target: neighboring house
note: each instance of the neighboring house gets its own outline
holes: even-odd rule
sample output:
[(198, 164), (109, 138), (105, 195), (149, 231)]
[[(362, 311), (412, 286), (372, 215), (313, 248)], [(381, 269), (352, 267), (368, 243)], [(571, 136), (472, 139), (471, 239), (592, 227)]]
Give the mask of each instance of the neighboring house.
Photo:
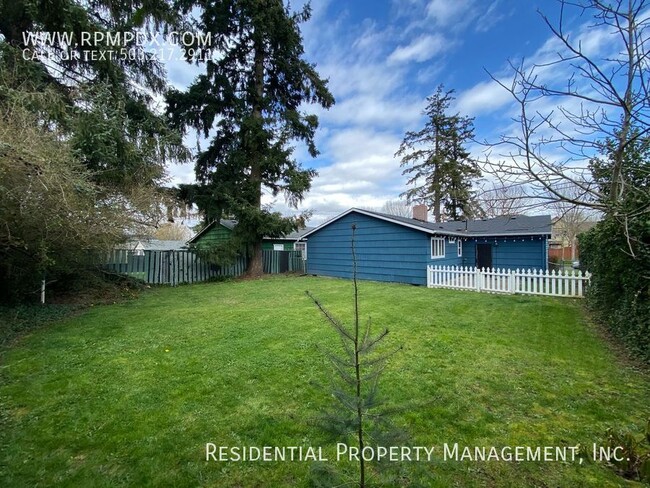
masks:
[[(222, 219), (219, 223), (213, 222), (208, 225), (200, 232), (188, 241), (188, 245), (194, 246), (199, 249), (204, 248), (211, 247), (225, 240), (229, 239), (232, 232), (237, 223), (236, 221)], [(303, 243), (295, 243), (303, 234), (311, 229), (307, 228), (300, 231), (294, 232), (283, 237), (277, 238), (265, 237), (262, 244), (263, 250), (304, 250)]]
[(304, 242), (298, 242), (301, 237), (308, 231), (312, 230), (312, 228), (306, 228), (291, 233), (282, 238), (276, 238), (264, 237), (262, 247), (266, 250), (299, 250), (303, 251), (303, 258), (306, 259), (306, 247)]
[(188, 249), (184, 240), (170, 240), (148, 239), (140, 239), (127, 242), (122, 248), (134, 251), (134, 255), (144, 255), (144, 251), (158, 251), (179, 250)]
[(221, 219), (219, 223), (215, 222), (210, 223), (188, 241), (187, 244), (197, 249), (204, 249), (213, 247), (229, 239), (233, 230), (237, 223), (237, 222), (233, 220)]
[(572, 213), (561, 218), (557, 218), (553, 220), (552, 229), (552, 239), (549, 244), (549, 256), (555, 258), (562, 260), (574, 260), (579, 259), (579, 255), (578, 236), (594, 227), (597, 223), (597, 221), (584, 217), (580, 214)]
[(353, 208), (302, 235), (301, 240), (305, 241), (309, 256), (307, 260), (307, 274), (350, 278), (352, 274), (351, 239), (351, 225), (356, 225), (356, 236), (357, 274), (360, 279), (408, 283), (426, 286), (426, 265), (451, 265), (487, 268), (516, 269), (548, 269), (547, 243), (551, 233), (551, 216), (517, 216), (469, 221), (435, 223), (426, 221), (426, 207), (416, 206), (413, 213), (420, 219), (413, 219)]

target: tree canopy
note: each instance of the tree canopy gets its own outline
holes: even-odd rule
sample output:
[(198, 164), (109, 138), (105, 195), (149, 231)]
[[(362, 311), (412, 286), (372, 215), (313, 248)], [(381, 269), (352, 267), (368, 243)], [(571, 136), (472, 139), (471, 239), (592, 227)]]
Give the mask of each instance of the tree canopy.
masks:
[(198, 30), (212, 33), (217, 40), (212, 46), (198, 49), (198, 54), (192, 59), (205, 67), (205, 72), (199, 76), (185, 92), (171, 90), (167, 96), (169, 116), (177, 127), (193, 128), (209, 140), (208, 147), (199, 152), (196, 163), (197, 185), (181, 188), (182, 196), (199, 206), (207, 221), (219, 219), (224, 213), (238, 220), (231, 243), (251, 254), (248, 273), (256, 275), (262, 273), (261, 240), (264, 235), (278, 236), (296, 229), (303, 223), (304, 218), (285, 218), (262, 205), (262, 192), (267, 191), (273, 196), (283, 195), (290, 205), (297, 206), (309, 189), (316, 171), (304, 167), (293, 156), (292, 140), (304, 143), (312, 157), (317, 155), (314, 138), (318, 123), (317, 116), (303, 112), (305, 105), (316, 104), (329, 109), (335, 100), (313, 65), (305, 61), (299, 24), (310, 17), (309, 5), (295, 14), (280, 0), (227, 0), (219, 2), (186, 0), (181, 2), (185, 11), (198, 11)]
[(473, 119), (456, 114), (451, 116), (447, 114), (451, 103), (454, 99), (452, 90), (446, 92), (441, 84), (432, 96), (427, 98), (427, 106), (423, 114), (427, 119), (423, 128), (418, 131), (408, 131), (395, 155), (401, 158), (401, 166), (405, 168), (402, 174), (409, 176), (407, 183), (411, 187), (400, 196), (407, 197), (408, 202), (424, 204), (432, 211), (436, 222), (440, 222), (444, 216), (451, 220), (459, 220), (472, 217), (474, 205), (471, 179), (480, 177), (481, 173), (475, 161), (470, 158), (470, 154), (465, 147), (466, 142), (473, 137)]
[[(166, 74), (159, 60), (134, 39), (115, 46), (105, 37), (93, 35), (114, 32), (148, 32), (151, 36), (161, 29), (182, 25), (182, 19), (174, 10), (171, 2), (96, 2), (86, 5), (70, 0), (31, 3), (24, 0), (0, 2), (0, 33), (5, 38), (0, 43), (0, 59), (3, 71), (11, 74), (2, 78), (0, 97), (17, 92), (36, 93), (48, 90), (59, 95), (55, 103), (51, 97), (48, 104), (28, 103), (24, 107), (36, 112), (43, 123), (57, 124), (57, 129), (70, 136), (74, 151), (91, 172), (94, 180), (112, 191), (130, 191), (137, 186), (155, 186), (162, 183), (166, 164), (175, 161), (184, 161), (188, 156), (179, 134), (172, 131), (164, 116), (153, 109), (153, 96), (164, 92), (167, 86)], [(93, 33), (92, 41), (83, 42), (82, 37)], [(129, 52), (129, 56), (118, 56), (122, 49)], [(44, 37), (39, 33), (51, 33)]]
[[(171, 2), (104, 2), (85, 4), (69, 0), (50, 2), (0, 1), (0, 185), (3, 194), (0, 203), (0, 257), (0, 280), (6, 287), (6, 291), (17, 298), (47, 271), (51, 278), (79, 269), (78, 265), (89, 262), (89, 254), (112, 247), (128, 236), (156, 224), (165, 217), (165, 204), (169, 202), (169, 194), (163, 187), (167, 163), (184, 160), (189, 156), (179, 133), (171, 129), (164, 114), (156, 111), (153, 97), (165, 90), (167, 82), (162, 65), (135, 40), (116, 46), (99, 36), (82, 43), (82, 36), (112, 32), (155, 32), (180, 25), (181, 19), (174, 11)], [(135, 54), (123, 57), (107, 54), (124, 48)]]

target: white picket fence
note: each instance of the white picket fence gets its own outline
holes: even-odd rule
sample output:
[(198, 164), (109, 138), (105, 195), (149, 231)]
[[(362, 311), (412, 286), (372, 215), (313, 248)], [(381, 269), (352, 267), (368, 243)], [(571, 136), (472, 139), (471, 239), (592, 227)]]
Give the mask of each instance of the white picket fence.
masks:
[(492, 293), (528, 294), (580, 298), (584, 296), (584, 292), (590, 280), (591, 274), (587, 272), (583, 274), (581, 270), (561, 271), (528, 270), (492, 269), (482, 269), (458, 266), (436, 266), (428, 265), (427, 270), (427, 286), (480, 291)]

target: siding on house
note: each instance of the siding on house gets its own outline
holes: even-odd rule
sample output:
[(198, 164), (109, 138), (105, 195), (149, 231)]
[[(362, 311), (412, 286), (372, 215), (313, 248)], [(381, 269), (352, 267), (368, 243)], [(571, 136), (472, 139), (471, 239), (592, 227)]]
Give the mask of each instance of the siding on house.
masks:
[(294, 244), (295, 240), (274, 239), (264, 238), (262, 245), (263, 250), (274, 250), (274, 244), (282, 244), (285, 251), (290, 251), (294, 250)]
[(474, 267), (476, 264), (476, 241), (472, 239), (468, 239), (463, 241), (463, 253), (460, 264), (461, 266)]
[(198, 238), (194, 245), (198, 249), (204, 249), (216, 246), (229, 239), (232, 231), (224, 226), (220, 224), (213, 226)]
[(322, 228), (308, 238), (307, 243), (308, 249), (307, 272), (313, 274), (348, 278), (352, 278), (352, 263), (351, 246), (352, 224), (356, 224), (356, 239), (355, 248), (357, 256), (357, 275), (359, 279), (417, 284), (426, 286), (426, 265), (433, 261), (442, 263), (448, 259), (431, 260), (430, 252), (430, 236), (422, 232), (353, 212)]
[[(204, 249), (217, 246), (231, 237), (236, 222), (231, 220), (223, 220), (218, 224), (215, 222), (191, 239), (188, 243), (198, 249)], [(294, 232), (282, 238), (272, 238), (264, 237), (262, 244), (263, 250), (274, 250), (274, 244), (282, 244), (285, 251), (293, 251), (295, 242), (300, 234), (300, 232)], [(301, 232), (304, 232), (304, 228)]]
[[(472, 267), (476, 266), (476, 244), (489, 243), (492, 247), (492, 267), (504, 269), (547, 269), (547, 237), (538, 235), (530, 236), (482, 237), (457, 238), (451, 243), (449, 236), (445, 236), (445, 258), (431, 258), (431, 238), (436, 236), (408, 227), (353, 211), (317, 230), (307, 237), (308, 256), (306, 273), (347, 278), (352, 278), (351, 225), (356, 224), (357, 275), (359, 279), (408, 283), (426, 286), (426, 265), (453, 266), (461, 265)], [(462, 242), (462, 257), (457, 255), (459, 238)]]
[(476, 244), (491, 244), (492, 248), (492, 267), (503, 269), (547, 269), (547, 241), (546, 237), (540, 238), (540, 236), (516, 236), (507, 238), (497, 237), (476, 238), (463, 242), (463, 252), (462, 265), (472, 267), (476, 266)]
[[(457, 266), (462, 265), (462, 258), (457, 257), (457, 241), (452, 243), (447, 236), (433, 236), (427, 235), (428, 242), (428, 246), (425, 251), (427, 260), (427, 264), (442, 266)], [(444, 237), (445, 241), (445, 258), (431, 258), (431, 237)], [(463, 254), (465, 249), (463, 248)]]
[(533, 237), (527, 236), (522, 236), (521, 239), (512, 239), (498, 240), (497, 245), (492, 247), (493, 255), (493, 267), (511, 269), (547, 269), (546, 254), (546, 238), (540, 239), (538, 235)]

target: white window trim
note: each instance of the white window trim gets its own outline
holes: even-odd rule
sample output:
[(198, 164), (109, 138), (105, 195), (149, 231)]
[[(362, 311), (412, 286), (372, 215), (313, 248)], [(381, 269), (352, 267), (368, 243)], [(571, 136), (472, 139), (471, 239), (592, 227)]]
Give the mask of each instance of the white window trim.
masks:
[(463, 248), (461, 239), (458, 239), (457, 244), (457, 257), (462, 257)]
[[(445, 257), (445, 249), (446, 245), (444, 237), (431, 237), (430, 248), (431, 255), (431, 259), (441, 259)], [(434, 255), (434, 242), (440, 242), (442, 243), (441, 247), (442, 253), (441, 255)]]

